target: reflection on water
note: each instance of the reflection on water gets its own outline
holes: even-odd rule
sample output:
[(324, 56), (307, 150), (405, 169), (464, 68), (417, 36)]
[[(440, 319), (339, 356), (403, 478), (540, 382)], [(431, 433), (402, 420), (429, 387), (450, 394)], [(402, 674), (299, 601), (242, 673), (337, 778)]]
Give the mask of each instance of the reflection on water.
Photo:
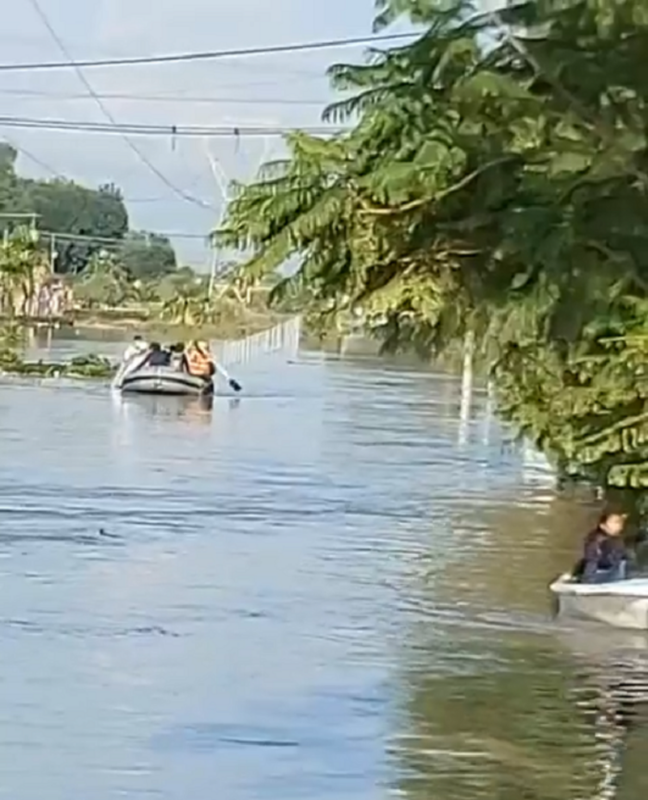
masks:
[(642, 659), (613, 663), (592, 653), (583, 659), (568, 643), (553, 642), (551, 634), (527, 634), (495, 627), (478, 632), (473, 629), (449, 631), (427, 651), (417, 648), (403, 679), (408, 687), (404, 701), (405, 722), (402, 733), (395, 739), (394, 754), (404, 768), (399, 788), (409, 797), (468, 798), (517, 798), (612, 797), (624, 780), (628, 797), (639, 799), (648, 787), (645, 771), (631, 769), (624, 752), (633, 736), (645, 737), (645, 711), (648, 700), (648, 652), (644, 639)]
[(0, 384), (0, 584), (3, 594), (0, 700), (0, 796), (16, 800), (139, 797), (251, 800), (298, 798), (372, 798), (395, 792), (412, 799), (501, 800), (608, 797), (643, 800), (648, 784), (640, 757), (648, 732), (648, 650), (644, 637), (556, 623), (550, 617), (546, 585), (571, 560), (593, 509), (587, 502), (555, 497), (541, 466), (530, 467), (486, 413), (487, 393), (476, 391), (470, 425), (461, 428), (459, 382), (452, 377), (369, 359), (340, 359), (308, 355), (288, 365), (275, 358), (243, 371), (244, 398), (118, 398), (103, 384), (6, 380)]
[[(117, 414), (126, 417), (135, 413), (145, 414), (153, 418), (166, 418), (183, 419), (200, 424), (211, 424), (211, 414), (214, 404), (214, 399), (213, 395), (201, 396), (161, 396), (142, 394), (133, 394), (121, 395), (118, 391), (112, 390), (111, 395), (113, 402), (113, 407)], [(238, 398), (233, 398), (227, 402), (231, 409), (236, 408), (240, 402)]]

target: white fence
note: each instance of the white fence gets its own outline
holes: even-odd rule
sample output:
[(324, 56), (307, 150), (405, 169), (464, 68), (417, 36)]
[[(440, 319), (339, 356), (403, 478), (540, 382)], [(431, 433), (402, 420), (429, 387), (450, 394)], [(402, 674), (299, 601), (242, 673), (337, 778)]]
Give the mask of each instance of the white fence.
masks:
[(296, 358), (298, 354), (302, 324), (301, 317), (296, 316), (271, 328), (251, 335), (242, 339), (226, 341), (215, 341), (211, 343), (214, 356), (225, 366), (233, 366), (248, 363), (262, 356), (274, 354), (282, 354), (288, 359)]

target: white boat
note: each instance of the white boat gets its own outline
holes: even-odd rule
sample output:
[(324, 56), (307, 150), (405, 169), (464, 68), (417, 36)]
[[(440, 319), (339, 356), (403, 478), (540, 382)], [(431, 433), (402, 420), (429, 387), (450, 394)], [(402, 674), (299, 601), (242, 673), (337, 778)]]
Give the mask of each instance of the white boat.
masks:
[(150, 366), (137, 357), (126, 363), (122, 364), (113, 382), (113, 387), (124, 393), (133, 393), (159, 395), (194, 396), (207, 395), (213, 393), (214, 385), (212, 380), (192, 375), (179, 369), (169, 366)]
[(581, 583), (574, 580), (570, 574), (564, 574), (552, 583), (549, 588), (558, 603), (558, 614), (596, 620), (619, 628), (639, 630), (648, 630), (648, 578), (641, 577), (596, 584)]
[(155, 367), (145, 366), (127, 374), (121, 381), (120, 389), (122, 393), (134, 393), (164, 395), (205, 395), (213, 392), (213, 382), (200, 377), (194, 376), (171, 367)]

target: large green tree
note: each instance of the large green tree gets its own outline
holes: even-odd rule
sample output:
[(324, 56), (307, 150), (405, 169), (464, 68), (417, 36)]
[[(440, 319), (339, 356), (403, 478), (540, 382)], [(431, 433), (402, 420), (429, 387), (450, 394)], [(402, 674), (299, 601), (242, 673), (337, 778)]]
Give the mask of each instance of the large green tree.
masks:
[(175, 271), (177, 266), (175, 250), (167, 237), (158, 234), (145, 232), (133, 232), (128, 234), (120, 248), (119, 257), (124, 268), (136, 279), (147, 279), (159, 277)]
[(24, 227), (19, 227), (6, 236), (0, 246), (0, 313), (3, 317), (26, 316), (29, 312), (29, 305), (33, 295), (36, 275), (39, 267), (42, 267), (42, 255), (38, 249), (38, 239), (35, 230)]
[[(39, 215), (38, 224), (43, 230), (59, 232), (88, 238), (71, 241), (64, 238), (55, 239), (54, 244), (56, 254), (56, 271), (64, 273), (76, 273), (82, 270), (93, 255), (105, 246), (101, 239), (122, 239), (128, 230), (128, 216), (121, 193), (112, 185), (102, 186), (95, 190), (81, 186), (72, 181), (57, 180), (48, 181), (28, 181), (25, 185), (26, 197), (24, 201), (25, 207)], [(97, 237), (94, 242), (90, 237)]]
[(350, 134), (328, 140), (297, 133), (288, 139), (289, 158), (264, 166), (256, 182), (240, 188), (216, 239), (249, 255), (242, 273), (255, 279), (298, 256), (301, 266), (282, 288), (304, 287), (311, 306), (323, 317), (360, 305), (388, 346), (415, 346), (428, 354), (473, 333), (498, 380), (503, 414), (551, 454), (565, 472), (587, 474), (602, 482), (636, 485), (648, 480), (644, 382), (637, 372), (643, 356), (641, 327), (648, 283), (647, 129), (648, 6), (640, 0), (540, 0), (512, 5), (496, 15), (481, 12), (470, 3), (427, 0), (380, 0), (377, 26), (384, 26), (405, 14), (423, 30), (411, 45), (372, 54), (366, 65), (332, 67), (333, 83), (354, 96), (327, 109), (326, 117), (355, 123)]
[(94, 190), (63, 178), (44, 181), (22, 178), (16, 172), (17, 151), (6, 143), (0, 143), (0, 230), (10, 230), (28, 220), (31, 213), (38, 228), (46, 233), (41, 238), (42, 245), (55, 253), (55, 267), (57, 272), (79, 274), (104, 248), (115, 248), (124, 268), (135, 279), (155, 278), (173, 271), (176, 267), (176, 254), (168, 238), (154, 233), (129, 231), (129, 218), (121, 191), (113, 184), (105, 184)]
[[(15, 171), (15, 165), (17, 154), (15, 150), (6, 143), (0, 142), (0, 214), (10, 214), (16, 211), (21, 211), (24, 207), (23, 188)], [(10, 218), (2, 216), (0, 220), (0, 229), (5, 229)]]
[[(128, 230), (129, 223), (127, 211), (120, 190), (110, 183), (93, 190), (68, 180), (60, 179), (44, 181), (22, 178), (16, 172), (17, 151), (3, 142), (0, 146), (0, 231), (11, 230), (23, 219), (19, 215), (34, 214), (39, 230), (56, 232), (80, 237), (75, 240), (63, 237), (54, 238), (54, 249), (56, 253), (56, 268), (58, 272), (75, 273), (83, 269), (93, 254), (105, 246), (99, 239), (122, 239)], [(41, 236), (42, 244), (49, 244), (50, 236)]]

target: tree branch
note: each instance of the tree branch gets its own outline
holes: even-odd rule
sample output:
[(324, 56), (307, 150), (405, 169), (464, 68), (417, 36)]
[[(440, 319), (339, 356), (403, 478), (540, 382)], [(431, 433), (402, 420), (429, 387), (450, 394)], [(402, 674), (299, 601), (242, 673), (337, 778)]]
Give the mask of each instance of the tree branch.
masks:
[(448, 196), (463, 189), (473, 181), (492, 168), (501, 165), (518, 160), (520, 156), (514, 155), (507, 155), (494, 160), (470, 173), (461, 179), (455, 184), (433, 197), (428, 197), (410, 201), (398, 207), (384, 207), (382, 208), (368, 205), (366, 201), (363, 203), (364, 207), (360, 211), (361, 214), (377, 216), (392, 216), (408, 212), (426, 204), (444, 199)]

